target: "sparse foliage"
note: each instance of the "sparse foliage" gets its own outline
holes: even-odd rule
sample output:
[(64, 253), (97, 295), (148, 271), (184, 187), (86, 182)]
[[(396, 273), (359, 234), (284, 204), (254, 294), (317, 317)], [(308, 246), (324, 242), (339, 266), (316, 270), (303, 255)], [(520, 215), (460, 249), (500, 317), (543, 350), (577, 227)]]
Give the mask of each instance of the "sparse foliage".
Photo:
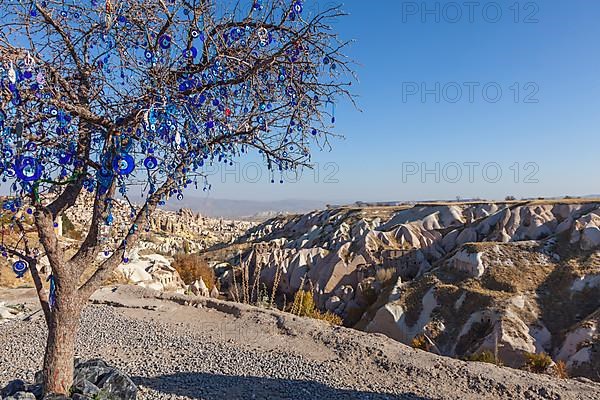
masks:
[(334, 325), (342, 325), (343, 321), (341, 317), (328, 311), (326, 312), (321, 312), (316, 306), (312, 292), (302, 290), (298, 290), (295, 295), (291, 311), (291, 313), (299, 316), (308, 317), (324, 321)]
[(496, 365), (501, 366), (502, 364), (501, 360), (494, 355), (495, 354), (490, 351), (483, 351), (469, 356), (465, 358), (465, 360), (475, 362), (482, 362)]
[(81, 240), (82, 236), (81, 232), (79, 232), (71, 221), (66, 215), (62, 215), (62, 225), (63, 235), (66, 237), (76, 240)]
[[(0, 176), (11, 193), (0, 214), (9, 213), (11, 224), (25, 235), (20, 215), (32, 213), (40, 246), (21, 239), (15, 247), (3, 246), (3, 251), (28, 263), (49, 330), (44, 366), (44, 390), (65, 395), (72, 383), (74, 346), (80, 313), (92, 293), (109, 278), (145, 229), (149, 229), (149, 215), (172, 196), (182, 198), (187, 187), (211, 188), (203, 169), (213, 162), (227, 162), (255, 151), (269, 167), (273, 183), (287, 171), (310, 165), (311, 147), (330, 148), (335, 103), (341, 96), (353, 100), (348, 90), (352, 79), (349, 63), (342, 53), (347, 43), (339, 40), (329, 24), (344, 13), (334, 6), (303, 13), (303, 1), (264, 0), (253, 2), (202, 0), (97, 0), (66, 2), (59, 0), (0, 0), (0, 133), (2, 146)], [(53, 225), (85, 190), (94, 195), (91, 223), (76, 254), (67, 258)], [(43, 255), (49, 260), (57, 295), (49, 298), (37, 266)], [(131, 212), (129, 221), (113, 221), (112, 200), (119, 196), (129, 201)], [(142, 202), (139, 206), (129, 199), (132, 187)], [(81, 277), (85, 269), (95, 269), (90, 277)], [(97, 262), (101, 251), (108, 256)]]
[(194, 254), (180, 254), (175, 256), (172, 265), (177, 271), (185, 284), (189, 285), (198, 280), (202, 279), (210, 291), (216, 284), (216, 279), (214, 270), (209, 266), (207, 262), (198, 255)]
[(550, 367), (553, 363), (552, 358), (548, 354), (544, 353), (525, 353), (525, 362), (524, 369), (536, 373), (543, 373), (547, 372)]
[(429, 343), (424, 335), (418, 335), (413, 338), (411, 342), (411, 346), (416, 349), (419, 349), (425, 351), (430, 351), (431, 347)]
[(559, 378), (562, 379), (566, 379), (570, 378), (567, 365), (565, 361), (561, 360), (557, 361), (553, 368), (554, 375)]

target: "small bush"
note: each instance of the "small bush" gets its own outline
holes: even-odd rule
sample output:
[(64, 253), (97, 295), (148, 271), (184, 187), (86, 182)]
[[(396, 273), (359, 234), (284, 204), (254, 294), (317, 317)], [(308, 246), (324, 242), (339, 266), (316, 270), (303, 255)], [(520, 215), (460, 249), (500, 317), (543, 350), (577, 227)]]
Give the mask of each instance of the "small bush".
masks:
[(479, 353), (471, 355), (467, 357), (466, 356), (466, 361), (478, 362), (482, 362), (496, 365), (501, 366), (502, 362), (498, 359), (496, 357), (491, 351), (484, 351)]
[(172, 265), (177, 271), (186, 285), (191, 284), (197, 280), (202, 279), (210, 291), (216, 284), (216, 279), (214, 270), (209, 267), (208, 263), (199, 256), (194, 254), (182, 254), (174, 256), (175, 259)]
[(396, 275), (396, 269), (394, 268), (378, 267), (376, 269), (375, 277), (377, 281), (378, 282), (382, 283), (386, 283), (394, 279)]
[(555, 376), (561, 379), (568, 379), (569, 375), (567, 366), (565, 362), (561, 360), (562, 361), (559, 361), (554, 365), (553, 370)]
[(296, 292), (293, 303), (291, 312), (296, 315), (301, 316), (309, 316), (314, 311), (315, 307), (314, 298), (312, 293), (304, 290), (300, 290)]
[(76, 240), (80, 240), (83, 238), (82, 233), (77, 230), (72, 222), (66, 215), (62, 215), (62, 228), (63, 236), (67, 237), (68, 238)]
[(324, 321), (329, 323), (333, 325), (341, 326), (343, 323), (343, 321), (341, 317), (335, 314), (328, 311), (323, 313), (318, 310), (314, 310), (314, 312), (309, 316), (312, 318)]
[(334, 325), (342, 325), (343, 321), (339, 316), (330, 312), (322, 312), (317, 309), (312, 292), (300, 290), (295, 293), (294, 302), (292, 306), (291, 313), (299, 316), (308, 317), (328, 322)]
[(524, 368), (525, 369), (531, 372), (538, 373), (542, 373), (546, 372), (553, 362), (551, 358), (548, 354), (544, 353), (534, 354), (536, 353), (525, 353), (525, 357), (526, 361)]
[(430, 351), (430, 347), (431, 347), (429, 343), (424, 335), (417, 335), (417, 336), (413, 338), (411, 342), (411, 346), (416, 349), (418, 349), (426, 351)]

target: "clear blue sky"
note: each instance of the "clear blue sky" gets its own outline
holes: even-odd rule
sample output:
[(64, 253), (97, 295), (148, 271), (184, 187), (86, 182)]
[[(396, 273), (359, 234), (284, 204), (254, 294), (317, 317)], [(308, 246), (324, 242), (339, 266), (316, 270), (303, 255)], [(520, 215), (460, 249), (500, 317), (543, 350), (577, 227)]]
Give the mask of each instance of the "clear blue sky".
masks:
[[(600, 2), (591, 0), (482, 1), (451, 1), (347, 0), (343, 8), (350, 14), (335, 25), (342, 38), (356, 40), (347, 54), (357, 62), (356, 71), (361, 81), (354, 86), (361, 112), (346, 103), (336, 107), (337, 131), (346, 138), (334, 141), (332, 152), (315, 152), (317, 172), (305, 171), (299, 181), (272, 184), (264, 165), (257, 176), (257, 159), (243, 160), (237, 171), (215, 170), (210, 197), (243, 200), (309, 199), (330, 202), (411, 200), (469, 198), (477, 197), (497, 199), (510, 195), (522, 197), (600, 194), (600, 44)], [(305, 13), (332, 3), (336, 0), (306, 0)], [(422, 176), (423, 168), (431, 171)]]
[[(221, 198), (268, 200), (294, 198), (332, 201), (367, 200), (399, 200), (468, 197), (503, 198), (507, 195), (526, 196), (582, 195), (600, 193), (599, 154), (600, 106), (600, 2), (584, 0), (521, 2), (517, 14), (512, 1), (480, 2), (480, 6), (461, 6), (462, 17), (454, 5), (464, 3), (425, 1), (432, 13), (422, 12), (421, 2), (406, 2), (389, 0), (365, 1), (352, 0), (345, 3), (345, 10), (351, 14), (336, 25), (342, 37), (357, 40), (348, 54), (356, 60), (360, 82), (355, 88), (362, 113), (345, 104), (337, 108), (338, 130), (346, 139), (335, 142), (333, 151), (315, 154), (321, 170), (316, 184), (314, 173), (306, 173), (299, 183), (270, 184), (265, 174), (259, 183), (243, 183), (245, 176), (255, 177), (252, 167), (241, 167), (239, 184), (233, 175), (214, 175), (212, 197)], [(421, 176), (422, 164), (433, 172), (439, 162), (439, 184), (435, 172)], [(335, 169), (328, 162), (336, 164), (335, 183), (326, 179)], [(431, 92), (421, 99), (422, 83)], [(495, 102), (498, 88), (502, 89), (502, 96)], [(489, 162), (487, 175), (484, 179), (483, 168)], [(436, 81), (440, 100), (436, 102)], [(462, 95), (457, 94), (457, 86), (462, 87)], [(499, 167), (503, 177), (496, 177)], [(478, 162), (472, 167), (463, 163)]]

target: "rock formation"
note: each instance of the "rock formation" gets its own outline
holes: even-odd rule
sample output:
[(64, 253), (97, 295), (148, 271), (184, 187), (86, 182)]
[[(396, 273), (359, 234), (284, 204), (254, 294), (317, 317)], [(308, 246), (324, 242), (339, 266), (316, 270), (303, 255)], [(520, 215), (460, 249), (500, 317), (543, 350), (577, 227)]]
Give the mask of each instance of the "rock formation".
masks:
[(200, 280), (197, 280), (190, 285), (189, 284), (188, 290), (193, 294), (199, 296), (205, 297), (209, 297), (210, 293), (208, 288), (202, 278), (198, 279)]
[[(193, 253), (209, 247), (218, 243), (228, 243), (240, 236), (255, 224), (244, 221), (234, 221), (205, 217), (188, 209), (182, 209), (176, 212), (159, 209), (148, 217), (147, 226), (141, 227), (146, 232), (142, 235), (139, 247), (143, 249), (149, 249), (164, 254), (173, 255), (184, 252)], [(132, 210), (128, 202), (116, 199), (112, 203), (111, 213), (112, 217), (111, 226), (104, 227), (108, 236), (112, 237), (116, 240), (122, 236), (128, 228)], [(91, 218), (91, 210), (93, 206), (93, 197), (87, 193), (79, 197), (75, 206), (66, 211), (66, 217), (76, 231), (85, 232), (89, 226)], [(59, 226), (62, 232), (66, 231), (61, 218)]]
[(242, 258), (253, 273), (259, 273), (262, 282), (271, 287), (280, 274), (277, 292), (289, 299), (299, 289), (312, 290), (319, 307), (342, 316), (346, 324), (371, 332), (379, 332), (408, 344), (418, 335), (425, 335), (443, 355), (464, 357), (487, 351), (497, 354), (504, 364), (516, 367), (523, 366), (525, 353), (547, 352), (556, 360), (564, 360), (571, 372), (599, 379), (588, 371), (598, 370), (600, 359), (600, 336), (598, 332), (600, 273), (600, 202), (571, 200), (492, 203), (443, 203), (387, 207), (342, 207), (296, 216), (280, 216), (250, 229), (235, 245), (245, 244), (247, 249)]

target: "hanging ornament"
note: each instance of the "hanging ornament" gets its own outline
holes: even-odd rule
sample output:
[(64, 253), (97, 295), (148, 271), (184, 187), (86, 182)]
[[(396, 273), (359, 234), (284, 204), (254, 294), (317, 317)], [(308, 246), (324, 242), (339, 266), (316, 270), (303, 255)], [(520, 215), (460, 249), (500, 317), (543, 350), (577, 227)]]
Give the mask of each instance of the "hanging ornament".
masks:
[(70, 152), (62, 151), (61, 151), (58, 156), (59, 163), (62, 165), (70, 164), (72, 159), (72, 155)]
[(332, 118), (331, 122), (334, 124), (336, 123), (335, 110), (335, 103), (332, 102)]
[(144, 161), (144, 165), (148, 170), (152, 170), (156, 168), (158, 164), (158, 163), (157, 159), (153, 156), (148, 156)]
[(150, 124), (149, 120), (150, 110), (146, 110), (143, 116), (144, 124), (147, 128)]
[(48, 277), (49, 284), (50, 282), (49, 295), (49, 304), (50, 310), (54, 310), (56, 303), (56, 287), (55, 280), (53, 274)]
[(171, 45), (171, 40), (172, 40), (170, 36), (165, 34), (166, 35), (162, 35), (159, 40), (159, 45), (164, 49), (169, 49)]
[(261, 27), (258, 31), (258, 36), (260, 43), (260, 45), (264, 47), (265, 46), (271, 42), (271, 35), (267, 29), (263, 27)]
[(127, 153), (123, 153), (113, 159), (113, 168), (116, 173), (122, 176), (125, 175), (129, 175), (135, 168), (135, 162), (132, 156)]
[(43, 168), (41, 164), (34, 158), (29, 156), (17, 158), (14, 169), (17, 177), (23, 181), (27, 182), (31, 182), (36, 181), (42, 176)]
[(112, 182), (114, 177), (114, 173), (107, 167), (103, 167), (96, 173), (96, 179), (98, 183), (99, 191), (100, 194), (105, 194), (108, 190)]
[(8, 71), (8, 78), (10, 82), (10, 83), (15, 84), (17, 76), (16, 71), (12, 62), (11, 61)]
[(295, 13), (297, 14), (301, 14), (303, 10), (303, 6), (302, 1), (296, 1), (294, 4), (293, 8)]
[(113, 13), (114, 13), (114, 9), (111, 0), (106, 0), (106, 7), (105, 5), (106, 15), (105, 20), (107, 31), (108, 29), (109, 31), (113, 24), (115, 19)]
[(12, 268), (17, 277), (18, 278), (22, 278), (26, 272), (28, 268), (28, 263), (22, 260), (18, 260), (13, 264)]
[(44, 85), (46, 81), (45, 82), (45, 77), (43, 73), (42, 72), (38, 72), (38, 74), (36, 76), (36, 82), (40, 85)]
[(28, 68), (30, 68), (34, 66), (35, 62), (29, 51), (28, 52), (27, 50), (26, 55), (23, 61), (25, 66)]
[(188, 49), (183, 51), (183, 57), (186, 58), (193, 58), (197, 57), (198, 53), (198, 50), (196, 49), (197, 48), (193, 46)]

